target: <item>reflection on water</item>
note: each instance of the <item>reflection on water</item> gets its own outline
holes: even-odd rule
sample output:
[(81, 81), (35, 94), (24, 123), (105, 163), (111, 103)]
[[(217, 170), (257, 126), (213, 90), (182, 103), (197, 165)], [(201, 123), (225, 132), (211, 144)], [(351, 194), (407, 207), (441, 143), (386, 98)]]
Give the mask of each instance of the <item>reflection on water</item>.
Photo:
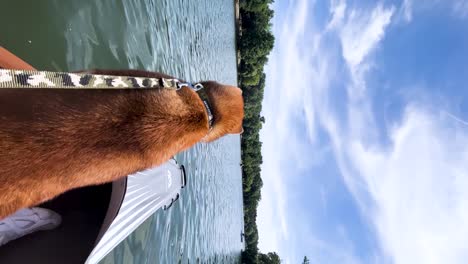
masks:
[[(0, 28), (0, 43), (39, 69), (50, 70), (74, 70), (94, 68), (139, 68), (164, 72), (188, 80), (212, 79), (231, 84), (236, 84), (234, 5), (233, 0), (103, 0), (99, 1), (91, 0), (3, 0), (0, 12), (0, 23), (7, 26)], [(103, 263), (225, 263), (238, 262), (241, 247), (240, 234), (243, 227), (240, 158), (240, 140), (238, 136), (230, 136), (209, 145), (201, 144), (178, 156), (178, 160), (186, 166), (188, 174), (188, 184), (179, 201), (168, 211), (160, 211), (147, 221), (105, 259)]]

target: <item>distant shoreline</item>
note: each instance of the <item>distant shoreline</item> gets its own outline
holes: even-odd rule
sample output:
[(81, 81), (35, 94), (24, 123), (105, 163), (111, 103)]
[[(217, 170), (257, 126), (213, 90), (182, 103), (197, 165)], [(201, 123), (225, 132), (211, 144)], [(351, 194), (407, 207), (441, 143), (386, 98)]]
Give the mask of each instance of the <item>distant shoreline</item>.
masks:
[(238, 85), (242, 89), (244, 100), (244, 132), (241, 136), (242, 180), (244, 212), (244, 249), (242, 253), (242, 264), (258, 263), (260, 257), (264, 258), (270, 256), (259, 252), (258, 246), (257, 209), (261, 196), (261, 189), (263, 185), (261, 174), (262, 156), (261, 149), (262, 145), (259, 134), (266, 120), (262, 115), (262, 104), (266, 81), (266, 76), (264, 72), (264, 67), (268, 60), (268, 56), (273, 48), (274, 44), (274, 37), (271, 31), (271, 23), (274, 13), (269, 4), (272, 0), (255, 1), (251, 0), (234, 0), (236, 32), (236, 49), (238, 77)]

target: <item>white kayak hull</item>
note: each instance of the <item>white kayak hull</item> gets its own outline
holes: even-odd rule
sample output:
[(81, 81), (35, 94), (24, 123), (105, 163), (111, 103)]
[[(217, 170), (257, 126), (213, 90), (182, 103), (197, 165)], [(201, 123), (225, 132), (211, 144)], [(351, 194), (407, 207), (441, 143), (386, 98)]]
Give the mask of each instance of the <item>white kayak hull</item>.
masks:
[(185, 187), (185, 177), (183, 169), (175, 160), (170, 160), (161, 166), (133, 174), (128, 176), (126, 182), (126, 192), (117, 215), (109, 227), (104, 233), (86, 261), (87, 264), (97, 263), (108, 254), (147, 219), (155, 213), (158, 209), (171, 206), (180, 194), (181, 188)]

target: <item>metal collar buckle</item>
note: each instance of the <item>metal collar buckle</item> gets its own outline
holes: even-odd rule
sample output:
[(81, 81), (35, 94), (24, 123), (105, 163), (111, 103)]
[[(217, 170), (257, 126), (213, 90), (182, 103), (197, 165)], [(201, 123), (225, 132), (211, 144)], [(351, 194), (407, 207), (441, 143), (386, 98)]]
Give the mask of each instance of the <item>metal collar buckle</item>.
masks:
[(176, 82), (177, 90), (184, 88), (182, 87), (187, 87), (195, 91), (198, 91), (204, 88), (202, 84), (200, 83), (196, 83), (195, 85), (191, 83), (186, 83)]

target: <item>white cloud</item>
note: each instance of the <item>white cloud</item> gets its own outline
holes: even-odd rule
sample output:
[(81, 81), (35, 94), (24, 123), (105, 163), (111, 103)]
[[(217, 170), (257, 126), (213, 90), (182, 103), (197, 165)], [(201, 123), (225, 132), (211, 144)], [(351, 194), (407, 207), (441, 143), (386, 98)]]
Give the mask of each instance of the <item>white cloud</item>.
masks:
[[(390, 23), (395, 8), (384, 9), (382, 5), (378, 5), (369, 16), (363, 15), (362, 11), (351, 10), (345, 23), (338, 29), (342, 43), (343, 55), (353, 77), (348, 108), (349, 128), (337, 128), (336, 118), (329, 114), (325, 116), (323, 123), (332, 139), (337, 160), (347, 185), (359, 203), (363, 213), (374, 225), (383, 251), (395, 263), (464, 263), (468, 256), (468, 224), (468, 176), (468, 130), (464, 123), (447, 114), (442, 118), (416, 107), (408, 107), (404, 120), (391, 131), (392, 144), (390, 150), (385, 149), (377, 143), (372, 141), (369, 135), (376, 130), (370, 105), (365, 79), (369, 71), (369, 55), (384, 37), (385, 29)], [(411, 20), (412, 1), (404, 1), (407, 19)]]
[(401, 9), (403, 13), (404, 17), (407, 23), (412, 21), (413, 13), (413, 4), (412, 0), (404, 0), (403, 4), (402, 5), (402, 9)]
[[(316, 139), (316, 100), (319, 100), (320, 94), (325, 94), (333, 67), (327, 57), (327, 50), (323, 49), (321, 41), (321, 35), (317, 31), (311, 30), (313, 26), (310, 22), (312, 15), (310, 11), (315, 2), (307, 0), (299, 0), (292, 3), (285, 13), (285, 19), (281, 25), (274, 21), (273, 27), (276, 37), (275, 48), (269, 60), (269, 64), (266, 69), (268, 78), (266, 92), (263, 106), (266, 123), (261, 133), (263, 159), (262, 174), (264, 185), (262, 192), (262, 198), (258, 209), (259, 249), (264, 252), (277, 251), (286, 263), (296, 263), (304, 256), (296, 252), (310, 245), (310, 251), (318, 252), (322, 249), (327, 249), (328, 254), (332, 259), (349, 260), (353, 259), (352, 254), (348, 254), (346, 250), (319, 241), (312, 232), (301, 230), (298, 226), (308, 226), (307, 219), (302, 218), (292, 211), (289, 201), (290, 190), (287, 184), (303, 166), (308, 166), (312, 163), (319, 163), (324, 159), (322, 155), (315, 155), (315, 159), (311, 157), (311, 147)], [(298, 125), (292, 124), (299, 116), (305, 123), (305, 129), (306, 139), (297, 137), (296, 130), (289, 129)], [(301, 233), (308, 238), (306, 244), (300, 244), (294, 234)], [(281, 167), (286, 161), (295, 162), (288, 168)], [(329, 148), (322, 146), (320, 153), (329, 152)], [(312, 63), (315, 67), (305, 67)], [(319, 104), (327, 104), (324, 100)], [(356, 263), (349, 261), (340, 263)]]
[[(291, 120), (289, 105), (301, 105), (300, 99), (296, 95), (301, 92), (302, 86), (288, 85), (292, 82), (297, 82), (306, 78), (307, 72), (302, 71), (300, 66), (306, 64), (301, 55), (296, 52), (299, 39), (304, 36), (308, 15), (310, 1), (300, 0), (293, 5), (286, 11), (287, 23), (280, 25), (273, 23), (273, 28), (277, 41), (276, 46), (281, 46), (282, 53), (277, 55), (273, 52), (266, 72), (282, 72), (282, 75), (270, 74), (267, 83), (267, 87), (278, 87), (273, 94), (266, 93), (265, 98), (264, 110), (267, 121), (262, 132), (269, 131), (275, 131), (275, 133), (261, 133), (263, 144), (263, 162), (262, 170), (263, 180), (262, 199), (259, 205), (257, 222), (259, 233), (259, 247), (263, 252), (276, 251), (281, 253), (281, 243), (289, 240), (287, 201), (285, 182), (280, 166), (281, 162), (285, 159), (284, 153), (280, 153), (278, 149), (286, 144), (294, 144), (298, 147), (297, 141), (288, 140), (291, 136), (285, 128)], [(292, 150), (289, 155), (301, 155)], [(291, 260), (286, 255), (286, 264)], [(295, 112), (300, 111), (296, 108)], [(286, 89), (280, 87), (288, 87)]]
[(347, 21), (344, 26), (340, 29), (340, 35), (343, 51), (343, 55), (350, 68), (358, 67), (370, 52), (375, 48), (376, 44), (380, 42), (384, 35), (385, 29), (390, 22), (394, 11), (393, 7), (385, 9), (382, 4), (378, 4), (370, 13), (364, 10), (358, 10), (354, 9), (349, 12)]
[(331, 18), (327, 26), (326, 25), (326, 30), (332, 30), (336, 28), (341, 26), (345, 17), (346, 5), (346, 4), (345, 0), (331, 0), (330, 7), (330, 12)]
[(468, 15), (468, 0), (454, 0), (453, 9), (454, 14), (459, 17), (462, 18), (466, 18)]
[(323, 124), (332, 140), (336, 157), (346, 184), (360, 205), (363, 213), (373, 225), (377, 233), (380, 245), (385, 255), (389, 256), (393, 263), (465, 263), (468, 256), (468, 224), (468, 175), (468, 130), (464, 121), (448, 114), (443, 118), (415, 106), (407, 108), (405, 117), (401, 124), (396, 125), (391, 133), (392, 144), (388, 150), (372, 140), (371, 134), (377, 130), (370, 107), (371, 100), (367, 92), (366, 76), (369, 72), (369, 55), (384, 37), (385, 28), (390, 24), (394, 8), (385, 9), (379, 4), (368, 17), (353, 9), (341, 28), (336, 28), (340, 34), (344, 58), (353, 77), (348, 108), (348, 127), (340, 127), (335, 116), (329, 113), (321, 118)]
[[(346, 53), (353, 68), (357, 71), (364, 68), (362, 62), (383, 37), (383, 29), (388, 23), (393, 11), (379, 6), (369, 12), (352, 10), (346, 15), (346, 1), (339, 1), (332, 5), (330, 22), (322, 32), (311, 23), (312, 9), (314, 2), (300, 0), (293, 3), (287, 11), (284, 22), (280, 25), (273, 23), (275, 35), (277, 40), (267, 70), (268, 79), (264, 103), (264, 111), (267, 121), (261, 135), (264, 146), (262, 151), (264, 159), (262, 170), (264, 185), (258, 212), (259, 248), (263, 251), (277, 250), (287, 263), (299, 260), (300, 256), (292, 255), (291, 250), (285, 256), (281, 254), (288, 245), (295, 245), (291, 233), (302, 232), (297, 227), (307, 219), (298, 219), (288, 206), (288, 188), (287, 183), (302, 164), (315, 164), (323, 161), (323, 155), (315, 155), (316, 148), (325, 149), (317, 145), (317, 137), (316, 126), (324, 126), (328, 132), (338, 135), (340, 128), (335, 121), (328, 98), (330, 82), (337, 73), (335, 51), (330, 49), (323, 41), (323, 34), (333, 34), (336, 30), (346, 45), (360, 45), (355, 54), (346, 46)], [(312, 243), (310, 251), (317, 252), (326, 249), (328, 258), (338, 260), (347, 259), (346, 263), (357, 263), (349, 249), (339, 245), (329, 245), (324, 241), (320, 243)], [(290, 123), (298, 116), (303, 116), (307, 138), (295, 138), (296, 132), (289, 127), (295, 127)], [(335, 141), (333, 152), (340, 152), (340, 139), (332, 136), (331, 139)], [(282, 166), (286, 160), (294, 162), (287, 172)], [(313, 231), (306, 234), (313, 241), (318, 241)], [(320, 196), (321, 203), (326, 204), (325, 196)], [(358, 31), (355, 24), (366, 29)], [(319, 250), (316, 245), (321, 245)], [(360, 17), (356, 17), (359, 12)], [(324, 254), (322, 259), (326, 259)]]
[(366, 10), (361, 10), (353, 9), (349, 11), (346, 22), (338, 29), (342, 47), (343, 56), (349, 68), (354, 84), (351, 86), (350, 95), (359, 97), (364, 91), (365, 87), (363, 77), (370, 68), (370, 64), (367, 58), (383, 39), (385, 30), (390, 23), (395, 7), (385, 8), (382, 4), (378, 4), (372, 11)]
[[(322, 30), (309, 21), (314, 3), (306, 0), (295, 1), (286, 13), (283, 25), (274, 24), (277, 42), (267, 69), (268, 80), (264, 104), (264, 112), (267, 122), (262, 132), (264, 163), (262, 174), (264, 183), (259, 211), (260, 250), (265, 251), (277, 250), (287, 263), (297, 262), (303, 256), (297, 256), (298, 241), (302, 241), (310, 248), (309, 252), (323, 263), (360, 263), (360, 259), (354, 255), (352, 242), (337, 245), (319, 237), (315, 229), (300, 214), (294, 214), (289, 204), (290, 190), (288, 186), (289, 178), (296, 177), (292, 171), (286, 172), (282, 165), (287, 160), (293, 160), (289, 170), (301, 162), (308, 162), (315, 150), (323, 148), (317, 135), (317, 128), (324, 129), (331, 142), (331, 150), (338, 164), (344, 182), (358, 204), (365, 219), (371, 224), (382, 252), (370, 253), (376, 257), (370, 262), (403, 264), (410, 263), (464, 263), (468, 256), (468, 205), (468, 130), (465, 121), (447, 112), (428, 111), (419, 104), (407, 107), (403, 120), (395, 124), (388, 124), (392, 129), (385, 134), (390, 140), (389, 145), (383, 146), (376, 140), (378, 131), (372, 107), (373, 100), (369, 95), (373, 87), (367, 87), (366, 77), (379, 65), (373, 55), (385, 37), (385, 32), (395, 18), (395, 7), (378, 4), (372, 9), (356, 9), (343, 0), (332, 1), (329, 21)], [(340, 57), (349, 71), (349, 80), (342, 72), (340, 77), (348, 90), (344, 118), (330, 101), (335, 88), (332, 84), (339, 71), (335, 47), (329, 43), (331, 35), (341, 43)], [(297, 127), (291, 125), (291, 119), (303, 114), (307, 138), (295, 138)], [(404, 0), (402, 8), (408, 23), (412, 20), (415, 6), (411, 0)], [(327, 190), (320, 188), (317, 203), (324, 211), (329, 206)]]
[(348, 154), (354, 167), (360, 172), (354, 176), (364, 180), (375, 207), (368, 209), (368, 216), (374, 224), (378, 233), (382, 247), (395, 263), (465, 263), (468, 256), (468, 181), (468, 132), (467, 126), (460, 127), (457, 121), (432, 114), (417, 108), (409, 107), (402, 123), (392, 131), (392, 148), (388, 151), (379, 150), (375, 147), (363, 147), (363, 139), (351, 140)]
[(403, 21), (406, 23), (411, 23), (416, 13), (427, 10), (433, 8), (437, 8), (444, 12), (444, 7), (448, 6), (455, 18), (464, 19), (468, 17), (468, 0), (427, 0), (421, 1), (407, 0), (403, 0), (403, 2), (399, 9), (398, 16), (399, 17), (397, 20)]

